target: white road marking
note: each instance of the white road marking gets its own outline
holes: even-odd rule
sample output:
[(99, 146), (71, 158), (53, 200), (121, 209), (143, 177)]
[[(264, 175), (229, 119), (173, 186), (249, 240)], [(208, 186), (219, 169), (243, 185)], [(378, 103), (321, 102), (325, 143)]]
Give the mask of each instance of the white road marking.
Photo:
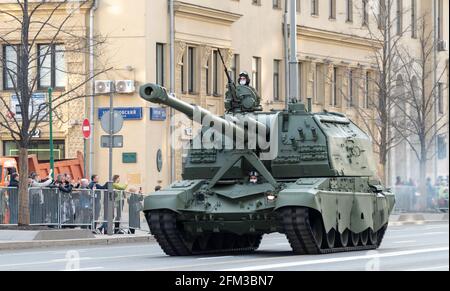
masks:
[(281, 246), (290, 246), (290, 244), (288, 243), (277, 243), (274, 245)]
[(199, 258), (196, 260), (213, 260), (218, 259), (231, 258), (235, 256), (220, 256), (218, 257), (213, 257)]
[(392, 242), (395, 244), (399, 244), (414, 243), (418, 241), (415, 240), (408, 240), (404, 241), (400, 241)]
[(360, 260), (374, 259), (378, 258), (391, 257), (403, 256), (435, 252), (448, 251), (450, 247), (443, 247), (441, 248), (436, 248), (419, 250), (403, 251), (395, 252), (380, 254), (375, 254), (359, 256), (337, 258), (323, 259), (298, 262), (279, 263), (247, 267), (226, 269), (220, 271), (256, 271), (272, 269), (278, 269), (282, 268), (303, 266), (323, 264), (342, 262)]
[(426, 268), (412, 269), (406, 271), (426, 271), (437, 270), (444, 269), (449, 270), (449, 265), (444, 265), (446, 266), (442, 266), (428, 267)]
[[(29, 266), (36, 265), (43, 265), (59, 263), (63, 263), (67, 261), (67, 259), (54, 259), (54, 260), (35, 262), (22, 263), (8, 264), (0, 265), (0, 268), (7, 267)], [(94, 261), (101, 260), (124, 259), (129, 258), (137, 257), (141, 257), (143, 258), (148, 257), (148, 254), (142, 254), (140, 255), (126, 255), (120, 256), (100, 257), (93, 257), (95, 258), (89, 257), (81, 257), (79, 261), (83, 261), (96, 260)]]
[[(67, 249), (56, 251), (28, 251), (17, 253), (9, 253), (13, 251), (13, 250), (10, 251), (0, 252), (0, 257), (7, 256), (27, 256), (31, 255), (50, 254), (63, 254), (67, 253), (68, 250), (74, 250), (79, 252), (83, 252), (99, 250), (104, 250), (102, 251), (108, 250), (125, 249), (129, 249), (131, 245), (122, 246), (118, 246), (106, 245), (103, 247), (84, 248), (80, 249), (75, 246), (71, 248), (68, 245)], [(142, 245), (138, 244), (134, 245), (133, 243), (133, 248), (149, 248), (149, 244)]]
[[(55, 259), (50, 261), (50, 262), (55, 263), (63, 263), (74, 260), (70, 258), (65, 258), (63, 259)], [(78, 259), (82, 260), (92, 260), (95, 258), (87, 257), (82, 257)]]
[(431, 232), (427, 233), (413, 234), (406, 235), (392, 236), (388, 236), (385, 238), (390, 239), (409, 238), (416, 237), (429, 236), (438, 235), (447, 234), (448, 236), (448, 232)]
[(435, 226), (429, 226), (425, 227), (426, 230), (437, 229), (445, 228), (449, 228), (449, 225), (447, 224), (443, 225)]
[(97, 270), (104, 269), (104, 267), (89, 267), (87, 268), (74, 269), (68, 270), (61, 270), (64, 271), (86, 271)]

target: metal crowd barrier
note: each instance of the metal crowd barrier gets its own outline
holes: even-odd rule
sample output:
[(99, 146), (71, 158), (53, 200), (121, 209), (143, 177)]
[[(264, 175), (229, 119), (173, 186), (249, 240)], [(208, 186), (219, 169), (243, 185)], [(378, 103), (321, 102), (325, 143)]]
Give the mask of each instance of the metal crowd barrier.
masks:
[(396, 200), (395, 207), (394, 211), (398, 213), (410, 212), (414, 210), (415, 210), (415, 206), (417, 202), (417, 188), (412, 186), (395, 186), (393, 189), (395, 196)]
[[(442, 200), (439, 196), (440, 187), (435, 187), (427, 188), (427, 193), (425, 193), (425, 200), (423, 197), (418, 187), (402, 185), (393, 187), (393, 190), (396, 198), (396, 202), (394, 212), (399, 213), (411, 212), (428, 211), (439, 211), (443, 212), (448, 211), (448, 198), (446, 201), (446, 206), (441, 204), (443, 204)], [(421, 199), (424, 200), (425, 204), (419, 202)]]
[[(105, 228), (107, 222), (106, 219), (105, 206), (108, 190), (88, 190), (76, 189), (69, 193), (65, 193), (56, 188), (29, 188), (30, 225), (54, 226), (58, 228), (77, 227), (89, 228), (93, 230)], [(142, 212), (144, 195), (136, 193), (131, 193), (124, 191), (114, 191), (114, 227), (116, 232), (140, 229), (147, 230), (144, 216)], [(0, 224), (7, 225), (14, 225), (18, 223), (18, 189), (12, 188), (0, 188)]]
[(12, 224), (13, 225), (18, 223), (18, 190), (14, 188), (0, 188), (0, 224), (8, 225)]

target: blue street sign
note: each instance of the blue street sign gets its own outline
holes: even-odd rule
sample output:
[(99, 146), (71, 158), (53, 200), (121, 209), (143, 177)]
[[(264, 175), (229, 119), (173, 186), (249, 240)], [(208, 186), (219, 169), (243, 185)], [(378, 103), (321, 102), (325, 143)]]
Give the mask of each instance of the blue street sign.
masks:
[(150, 120), (155, 121), (165, 121), (167, 117), (166, 110), (166, 108), (155, 107), (151, 107), (150, 110)]
[[(122, 108), (116, 108), (113, 110), (121, 113), (124, 120), (142, 120), (143, 116), (143, 111), (142, 107), (126, 107)], [(100, 120), (105, 113), (109, 112), (109, 108), (99, 108), (98, 111), (98, 119)]]

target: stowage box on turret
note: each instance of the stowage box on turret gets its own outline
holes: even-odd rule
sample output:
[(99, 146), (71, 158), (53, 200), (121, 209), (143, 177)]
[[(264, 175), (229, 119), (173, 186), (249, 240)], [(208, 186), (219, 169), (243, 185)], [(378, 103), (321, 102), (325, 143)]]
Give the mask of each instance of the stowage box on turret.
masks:
[[(194, 141), (183, 163), (183, 179), (158, 192), (151, 194), (145, 199), (144, 212), (152, 233), (166, 254), (176, 256), (221, 252), (253, 251), (258, 248), (264, 234), (279, 232), (285, 234), (294, 252), (298, 254), (317, 254), (346, 251), (375, 249), (379, 247), (387, 228), (389, 217), (394, 205), (394, 195), (382, 186), (376, 175), (376, 167), (370, 137), (342, 114), (325, 112), (313, 114), (300, 103), (291, 103), (286, 111), (261, 112), (260, 99), (255, 90), (247, 86), (236, 86), (230, 82), (226, 99), (227, 112), (224, 117), (216, 116), (201, 108), (187, 103), (168, 95), (165, 89), (155, 84), (143, 85), (140, 90), (141, 97), (148, 101), (169, 106), (193, 119), (208, 119), (207, 125), (203, 124), (200, 135), (205, 135), (212, 125), (224, 137), (219, 144), (225, 147), (209, 147), (195, 148)], [(224, 146), (230, 139), (232, 148)]]

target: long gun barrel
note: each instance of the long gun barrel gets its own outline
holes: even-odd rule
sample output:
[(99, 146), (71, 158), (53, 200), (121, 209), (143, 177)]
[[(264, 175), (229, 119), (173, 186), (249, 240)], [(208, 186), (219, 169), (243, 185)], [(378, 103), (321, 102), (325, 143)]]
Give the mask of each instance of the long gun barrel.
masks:
[[(140, 87), (140, 96), (146, 100), (153, 103), (166, 105), (184, 114), (193, 121), (195, 115), (200, 116), (202, 122), (206, 117), (215, 124), (213, 125), (218, 125), (222, 127), (223, 132), (227, 135), (231, 135), (231, 133), (235, 133), (237, 137), (243, 137), (247, 142), (248, 138), (247, 130), (239, 126), (235, 123), (213, 114), (204, 108), (194, 105), (192, 105), (179, 99), (173, 97), (168, 94), (166, 89), (156, 84), (149, 83)], [(257, 128), (258, 132), (266, 134), (268, 133), (266, 125), (250, 117), (246, 117), (247, 127)], [(234, 135), (229, 137), (234, 139)]]

